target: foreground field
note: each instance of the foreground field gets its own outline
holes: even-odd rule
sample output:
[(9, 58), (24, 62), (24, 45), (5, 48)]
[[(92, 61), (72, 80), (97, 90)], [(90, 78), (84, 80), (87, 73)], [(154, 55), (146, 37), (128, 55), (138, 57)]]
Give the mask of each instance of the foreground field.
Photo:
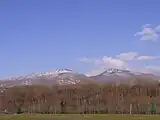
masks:
[(160, 120), (160, 115), (41, 115), (38, 114), (34, 115), (0, 115), (0, 120)]

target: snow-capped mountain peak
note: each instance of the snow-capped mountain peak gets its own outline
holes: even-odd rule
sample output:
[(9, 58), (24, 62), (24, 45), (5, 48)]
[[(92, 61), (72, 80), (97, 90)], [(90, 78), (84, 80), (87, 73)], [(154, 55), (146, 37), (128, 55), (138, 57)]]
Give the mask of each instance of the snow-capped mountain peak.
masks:
[[(131, 72), (128, 70), (123, 69), (111, 68), (108, 68), (104, 69), (103, 73), (111, 73), (109, 74), (114, 73), (118, 73), (127, 72)], [(102, 73), (101, 72), (101, 74), (102, 74)]]
[(125, 73), (131, 72), (129, 70), (121, 69), (110, 68), (106, 70), (105, 73), (122, 73), (127, 72)]
[[(73, 71), (70, 69), (58, 69), (54, 70), (46, 72), (38, 72), (32, 73), (28, 75), (16, 77), (5, 79), (0, 81), (0, 86), (12, 87), (15, 86), (25, 85), (42, 84), (44, 85), (45, 84), (49, 85), (56, 84), (62, 85), (67, 84), (76, 84), (81, 82), (81, 79), (83, 82), (83, 79), (88, 79), (87, 76), (84, 75)], [(66, 74), (63, 74), (64, 73)]]
[(30, 79), (40, 77), (55, 77), (62, 73), (65, 73), (74, 72), (70, 69), (58, 69), (54, 70), (46, 72), (35, 72), (27, 75), (15, 77), (9, 78), (6, 80), (18, 80), (27, 79), (25, 78)]
[(58, 73), (62, 73), (73, 72), (71, 69), (57, 69), (56, 72)]

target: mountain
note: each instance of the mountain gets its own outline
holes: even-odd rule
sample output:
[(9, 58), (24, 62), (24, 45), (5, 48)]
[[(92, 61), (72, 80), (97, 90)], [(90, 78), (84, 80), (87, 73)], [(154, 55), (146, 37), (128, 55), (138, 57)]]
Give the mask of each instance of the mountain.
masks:
[(133, 72), (128, 70), (120, 69), (108, 68), (110, 69), (106, 69), (101, 73), (95, 76), (91, 76), (89, 77), (83, 74), (75, 72), (70, 69), (58, 69), (53, 71), (45, 72), (34, 73), (26, 76), (21, 76), (3, 80), (0, 80), (0, 88), (7, 88), (15, 86), (32, 85), (67, 85), (84, 84), (88, 84), (92, 83), (99, 84), (97, 83), (118, 84), (137, 85), (155, 85), (159, 84), (160, 78), (159, 76), (156, 76), (152, 74), (149, 74), (137, 72)]
[(158, 84), (160, 79), (160, 77), (158, 76), (156, 76), (152, 74), (143, 73), (137, 72), (133, 72), (128, 70), (120, 69), (119, 69), (110, 68), (103, 71), (103, 72), (95, 76), (90, 76), (90, 78), (96, 80), (100, 82), (111, 84), (122, 84), (137, 85), (135, 84), (142, 85), (147, 85)]
[(24, 76), (16, 77), (8, 79), (2, 80), (0, 82), (0, 87), (7, 87), (7, 88), (9, 87), (25, 85), (51, 85), (56, 84), (61, 85), (78, 84), (84, 84), (89, 83), (94, 81), (95, 80), (91, 81), (91, 78), (88, 77), (83, 74), (78, 73), (73, 71), (70, 69), (58, 69), (53, 71), (47, 72), (34, 73), (26, 76)]

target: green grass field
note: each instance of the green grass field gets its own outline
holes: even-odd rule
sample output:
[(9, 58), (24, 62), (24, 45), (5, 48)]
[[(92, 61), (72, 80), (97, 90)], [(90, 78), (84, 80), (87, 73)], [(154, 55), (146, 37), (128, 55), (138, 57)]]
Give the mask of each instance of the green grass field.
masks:
[(160, 115), (70, 115), (72, 114), (64, 115), (43, 115), (37, 114), (35, 115), (0, 115), (0, 120), (160, 120)]

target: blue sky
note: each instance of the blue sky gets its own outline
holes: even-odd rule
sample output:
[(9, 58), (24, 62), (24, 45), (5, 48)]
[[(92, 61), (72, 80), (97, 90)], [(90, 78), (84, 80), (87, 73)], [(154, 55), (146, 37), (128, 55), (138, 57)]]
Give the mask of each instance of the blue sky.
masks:
[(132, 69), (148, 71), (155, 70), (159, 70), (160, 63), (159, 58), (160, 54), (159, 50), (160, 42), (159, 38), (160, 28), (159, 14), (160, 8), (159, 6), (160, 2), (159, 0), (150, 1), (142, 0), (133, 0), (135, 1), (123, 0), (120, 1), (116, 0), (13, 0), (1, 0), (0, 3), (0, 68), (0, 78), (28, 74), (32, 72), (46, 71), (61, 68), (70, 68), (76, 71), (85, 73), (109, 67), (122, 67)]

